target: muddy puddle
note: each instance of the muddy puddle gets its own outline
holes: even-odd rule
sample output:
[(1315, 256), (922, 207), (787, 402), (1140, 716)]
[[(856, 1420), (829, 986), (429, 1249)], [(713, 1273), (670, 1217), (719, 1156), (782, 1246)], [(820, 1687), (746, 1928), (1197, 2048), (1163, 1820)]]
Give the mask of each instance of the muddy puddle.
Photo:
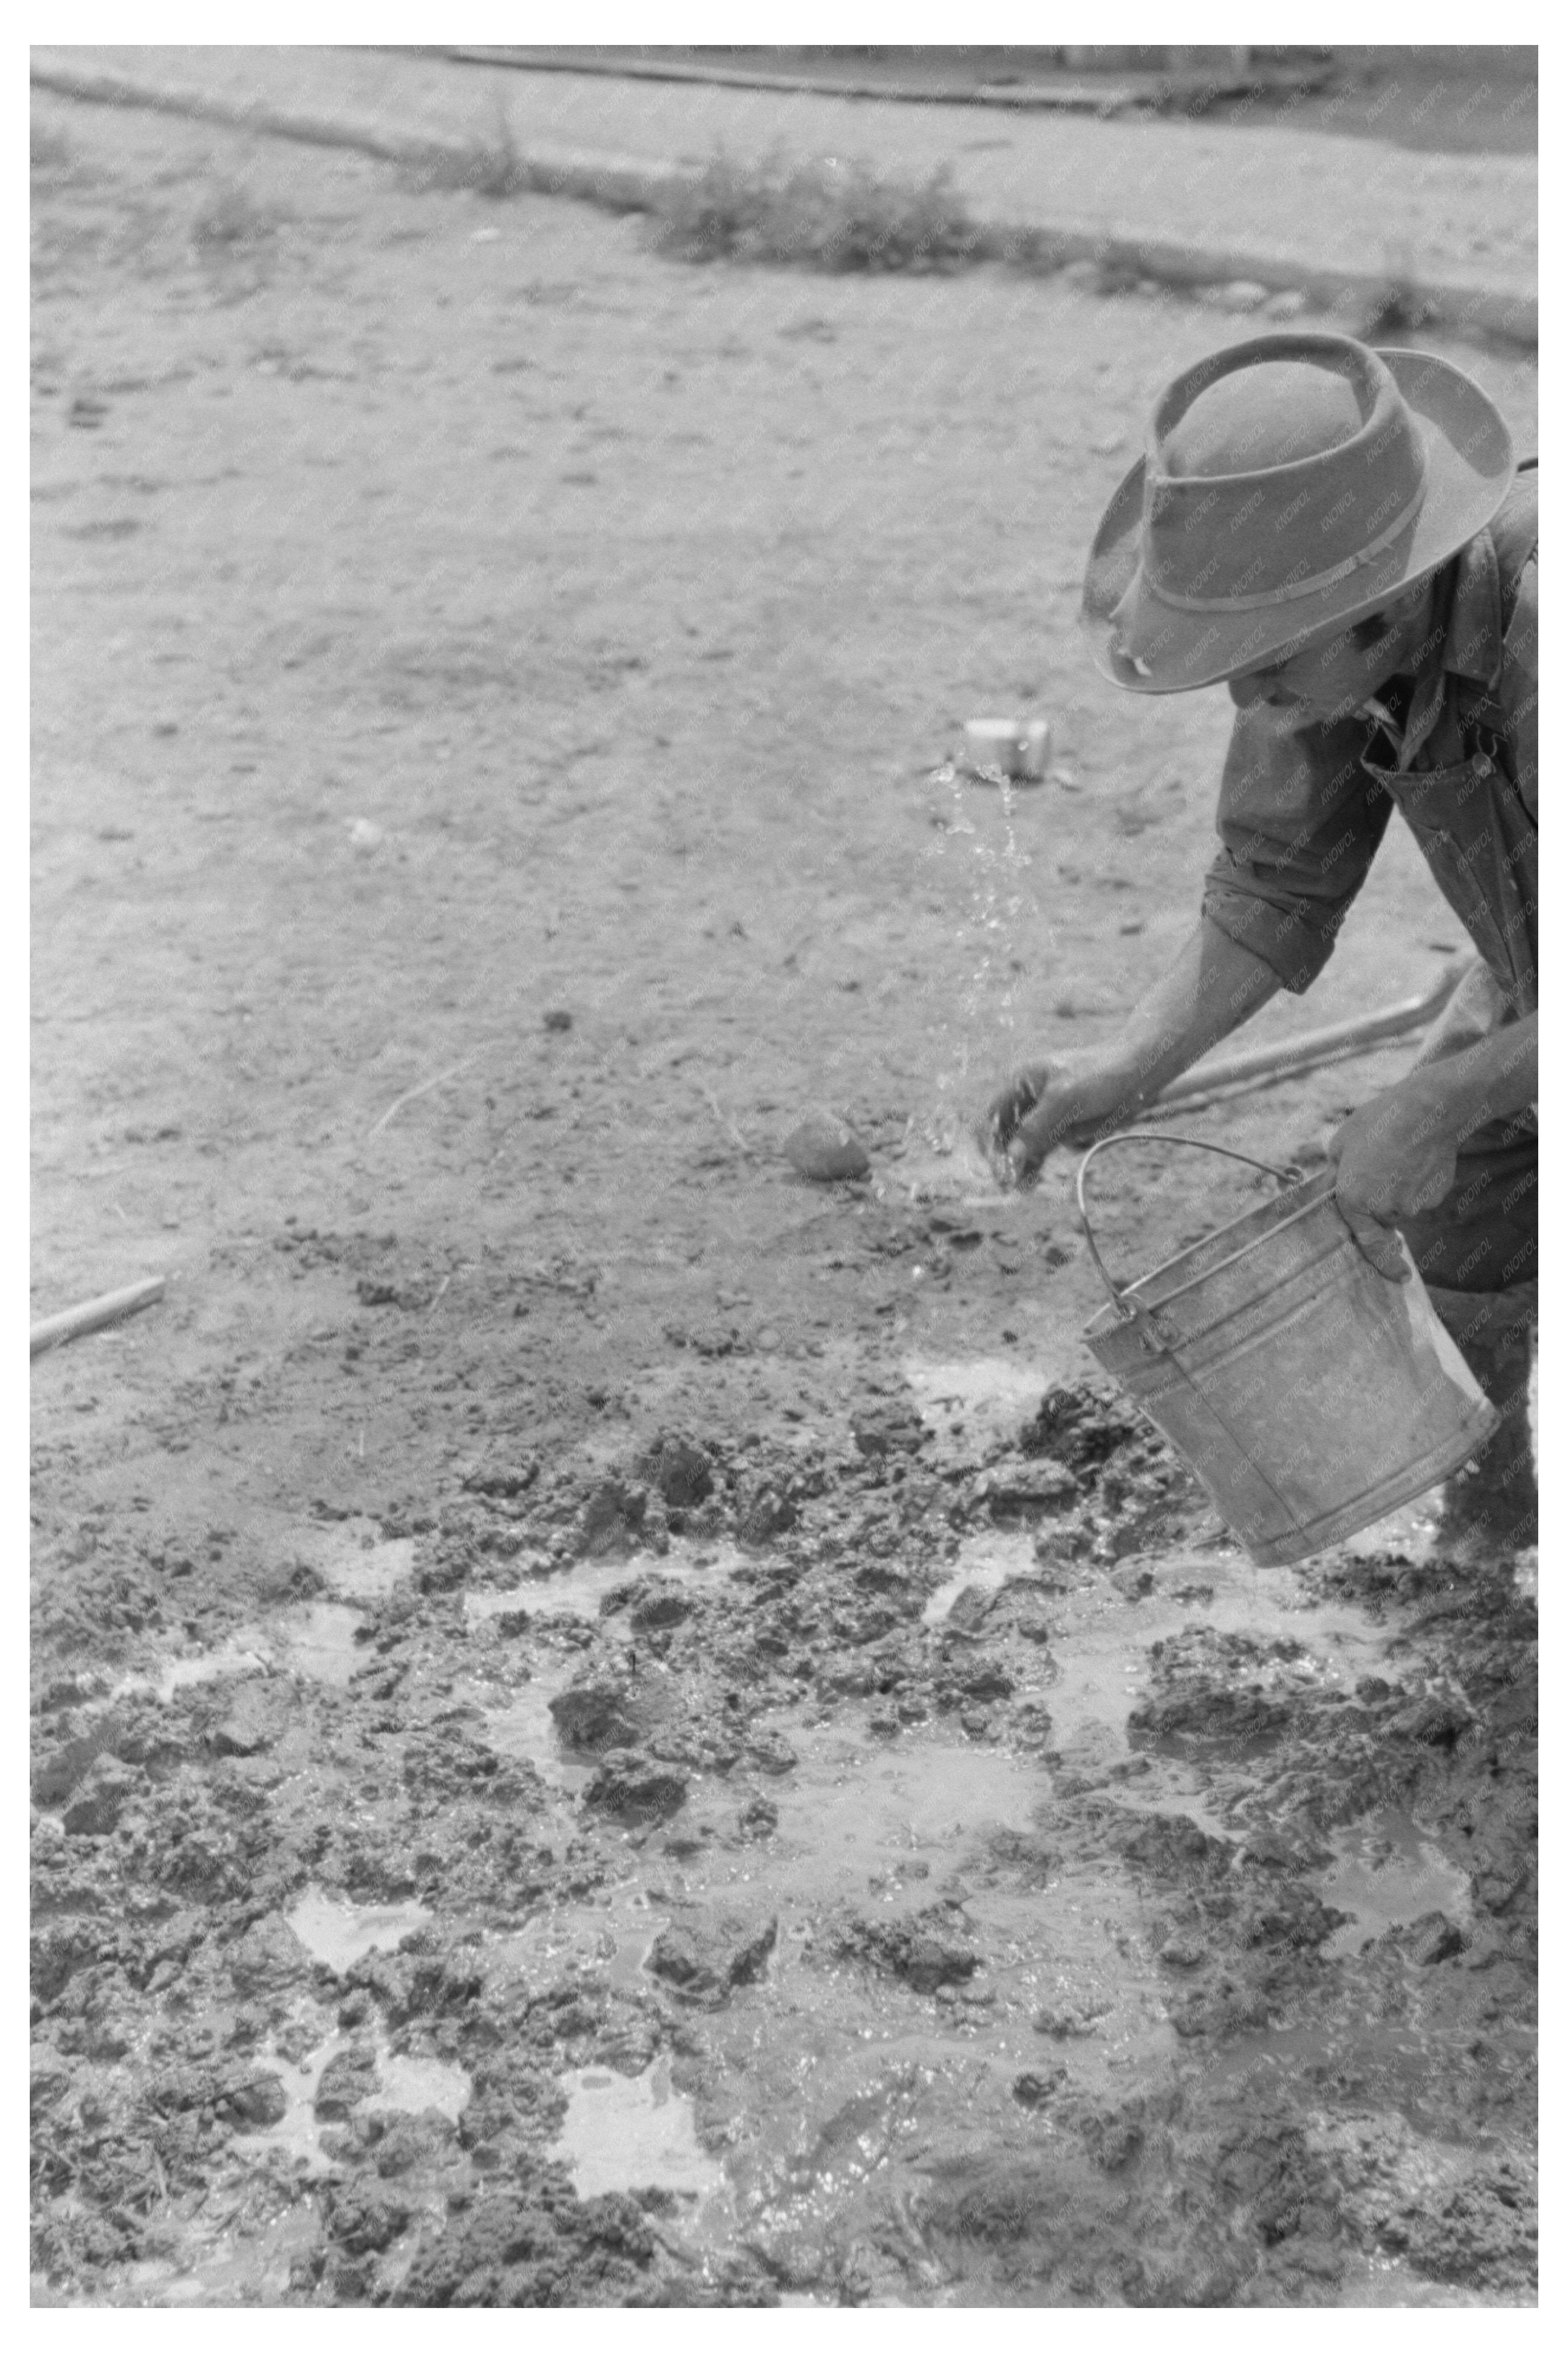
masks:
[(1328, 1958), (1350, 1958), (1369, 1940), (1438, 1910), (1463, 1930), (1470, 1923), (1471, 1897), (1468, 1874), (1448, 1859), (1434, 1838), (1405, 1813), (1383, 1810), (1330, 1836), (1337, 1861), (1315, 1880), (1325, 1903), (1352, 1915), (1347, 1925), (1335, 1932), (1323, 1947)]
[[(669, 2063), (659, 2060), (639, 2075), (628, 2076), (598, 2067), (569, 2071), (562, 2079), (569, 2106), (556, 2150), (569, 2164), (581, 2196), (656, 2188), (703, 2207), (721, 2199), (727, 2186), (723, 2168), (698, 2140), (693, 2102), (671, 2089)], [(700, 2227), (712, 2229), (714, 2217), (699, 2216)]]
[[(256, 2161), (280, 2160), (289, 2175), (306, 2180), (331, 2175), (338, 2161), (321, 2144), (322, 2121), (316, 2112), (316, 2102), (325, 2071), (335, 2058), (351, 2048), (353, 2038), (344, 2031), (330, 2033), (299, 2063), (268, 2045), (258, 2056), (279, 2076), (287, 2105), (282, 2118), (264, 2130), (236, 2136), (236, 2153)], [(391, 2052), (383, 2036), (370, 2046), (367, 2076), (370, 2086), (357, 2104), (365, 2115), (420, 2114), (431, 2110), (456, 2125), (471, 2093), (471, 2080), (463, 2069), (437, 2059)]]
[(645, 1577), (653, 1577), (684, 1590), (700, 1591), (721, 1587), (744, 1558), (734, 1546), (698, 1545), (675, 1541), (664, 1554), (633, 1553), (629, 1556), (578, 1562), (563, 1569), (543, 1570), (506, 1588), (485, 1588), (464, 1594), (464, 1613), (473, 1623), (521, 1612), (531, 1621), (598, 1618), (607, 1599)]
[(287, 1912), (287, 1923), (315, 1959), (342, 1974), (372, 1950), (393, 1951), (404, 1936), (428, 1924), (432, 1915), (426, 1906), (412, 1901), (386, 1906), (358, 1905), (327, 1896), (312, 1887)]
[(1042, 1364), (1035, 1355), (1026, 1365), (1006, 1357), (942, 1361), (906, 1355), (900, 1367), (943, 1459), (973, 1459), (991, 1447), (1010, 1439), (1033, 1413), (1048, 1381), (1078, 1368), (1078, 1350), (1064, 1339), (1058, 1364)]

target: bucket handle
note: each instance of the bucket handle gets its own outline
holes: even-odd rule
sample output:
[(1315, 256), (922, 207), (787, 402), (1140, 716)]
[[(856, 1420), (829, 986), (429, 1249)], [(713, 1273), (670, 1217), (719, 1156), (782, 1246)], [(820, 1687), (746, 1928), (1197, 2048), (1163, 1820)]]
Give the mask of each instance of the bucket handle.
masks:
[(1273, 1177), (1285, 1187), (1300, 1182), (1300, 1171), (1293, 1168), (1281, 1169), (1233, 1148), (1189, 1136), (1135, 1130), (1122, 1131), (1102, 1138), (1090, 1146), (1079, 1166), (1076, 1189), (1081, 1229), (1094, 1265), (1114, 1307), (1125, 1320), (1141, 1321), (1146, 1312), (1115, 1285), (1102, 1261), (1091, 1228), (1085, 1194), (1085, 1181), (1090, 1165), (1098, 1154), (1112, 1146), (1131, 1143), (1181, 1145), (1210, 1152), (1245, 1164)]

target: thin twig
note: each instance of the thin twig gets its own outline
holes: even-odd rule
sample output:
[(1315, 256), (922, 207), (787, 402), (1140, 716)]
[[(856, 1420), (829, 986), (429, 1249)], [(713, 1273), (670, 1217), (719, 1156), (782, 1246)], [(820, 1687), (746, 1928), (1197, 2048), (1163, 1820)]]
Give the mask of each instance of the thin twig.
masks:
[(718, 1121), (738, 1150), (745, 1156), (751, 1156), (751, 1146), (737, 1124), (724, 1111), (712, 1090), (704, 1081), (699, 1079), (694, 1082), (705, 1098)]
[(468, 1066), (478, 1056), (471, 1052), (456, 1064), (411, 1088), (394, 1101), (368, 1132), (367, 1140), (380, 1133), (401, 1109), (413, 1101), (442, 1084)]

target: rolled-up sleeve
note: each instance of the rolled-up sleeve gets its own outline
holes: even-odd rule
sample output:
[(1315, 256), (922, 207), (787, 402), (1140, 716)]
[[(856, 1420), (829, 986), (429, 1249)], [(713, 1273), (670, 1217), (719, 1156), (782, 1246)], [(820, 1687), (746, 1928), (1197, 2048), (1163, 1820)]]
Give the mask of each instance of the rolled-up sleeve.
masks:
[(1282, 711), (1257, 704), (1237, 719), (1224, 768), (1217, 820), (1222, 848), (1208, 873), (1203, 904), (1205, 916), (1272, 968), (1286, 989), (1300, 994), (1311, 985), (1331, 953), (1337, 932), (1366, 874), (1390, 818), (1392, 801), (1360, 765), (1368, 733), (1365, 721), (1303, 727)]

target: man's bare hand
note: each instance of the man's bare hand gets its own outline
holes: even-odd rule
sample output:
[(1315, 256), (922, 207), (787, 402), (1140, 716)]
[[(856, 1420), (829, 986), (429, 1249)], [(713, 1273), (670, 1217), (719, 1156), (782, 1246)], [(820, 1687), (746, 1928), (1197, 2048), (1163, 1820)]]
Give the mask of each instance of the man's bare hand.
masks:
[(1136, 1107), (1136, 1084), (1122, 1060), (1092, 1050), (1061, 1053), (1019, 1070), (988, 1106), (979, 1131), (979, 1142), (993, 1164), (1020, 1184), (1032, 1182), (1047, 1155), (1058, 1145), (1089, 1141), (1099, 1129)]
[(1394, 1089), (1362, 1107), (1335, 1132), (1327, 1152), (1337, 1171), (1336, 1200), (1366, 1258), (1387, 1279), (1402, 1282), (1408, 1279), (1409, 1263), (1394, 1230), (1406, 1217), (1435, 1208), (1454, 1187), (1457, 1166), (1457, 1142), (1451, 1119), (1427, 1089), (1406, 1085)]

